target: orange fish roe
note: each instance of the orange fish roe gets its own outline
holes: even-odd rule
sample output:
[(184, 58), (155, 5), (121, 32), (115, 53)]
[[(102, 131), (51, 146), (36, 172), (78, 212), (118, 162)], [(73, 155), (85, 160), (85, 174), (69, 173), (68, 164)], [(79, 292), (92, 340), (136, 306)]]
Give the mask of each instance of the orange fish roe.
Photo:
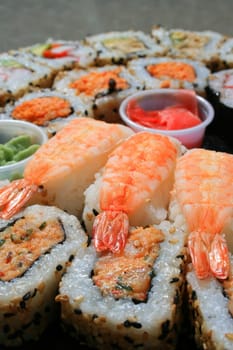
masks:
[(25, 101), (20, 104), (13, 110), (12, 114), (13, 118), (21, 120), (28, 121), (41, 126), (47, 124), (45, 123), (56, 118), (65, 118), (72, 113), (72, 108), (67, 100), (59, 97), (53, 96), (48, 96), (46, 97), (40, 97)]
[(147, 66), (147, 70), (152, 76), (157, 78), (168, 77), (174, 79), (182, 80), (186, 80), (190, 82), (193, 82), (196, 78), (196, 76), (194, 68), (190, 65), (186, 63), (182, 62), (161, 62), (163, 63), (149, 65)]
[(106, 71), (94, 71), (86, 75), (85, 75), (71, 83), (68, 87), (75, 89), (77, 94), (83, 93), (89, 96), (93, 96), (106, 90), (110, 92), (117, 90), (123, 90), (128, 88), (128, 84), (126, 80), (118, 75), (121, 71), (121, 67), (115, 69)]

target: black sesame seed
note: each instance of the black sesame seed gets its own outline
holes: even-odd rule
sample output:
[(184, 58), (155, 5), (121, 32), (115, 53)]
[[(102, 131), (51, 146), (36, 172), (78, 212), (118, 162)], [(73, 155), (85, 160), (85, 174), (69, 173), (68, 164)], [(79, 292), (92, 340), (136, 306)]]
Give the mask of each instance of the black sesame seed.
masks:
[(184, 255), (182, 254), (178, 255), (175, 257), (178, 259), (181, 258), (179, 259), (184, 259)]
[(180, 296), (178, 290), (176, 290), (176, 293), (174, 297), (173, 302), (175, 305), (179, 304), (180, 298)]
[(19, 304), (21, 309), (25, 309), (26, 308), (26, 304), (24, 300), (22, 300), (22, 302), (21, 300)]
[(179, 281), (179, 278), (177, 277), (173, 277), (170, 281), (170, 283), (174, 283)]
[(97, 317), (98, 319), (98, 315), (97, 314), (93, 314), (92, 316), (92, 320), (96, 319)]
[(193, 290), (192, 292), (191, 299), (194, 300), (192, 301), (197, 300), (197, 295), (195, 290)]
[(85, 109), (84, 113), (87, 117), (88, 115), (88, 111), (86, 110)]
[(69, 262), (72, 262), (74, 258), (74, 255), (72, 253), (69, 258)]
[(128, 320), (127, 319), (124, 323), (124, 327), (129, 328), (129, 327), (133, 327), (138, 329), (142, 327), (142, 325), (140, 323), (136, 322), (132, 322)]
[(29, 292), (28, 292), (24, 295), (22, 299), (25, 301), (27, 301), (29, 298), (30, 300), (31, 294), (30, 290)]
[(97, 210), (94, 208), (93, 207), (92, 211), (95, 216), (97, 216), (99, 214)]
[(78, 309), (74, 309), (74, 313), (78, 315), (81, 315), (82, 314), (82, 310)]
[(59, 264), (59, 265), (56, 266), (56, 270), (59, 271), (61, 271), (63, 268), (63, 266)]
[(31, 298), (35, 297), (36, 293), (37, 293), (37, 289), (36, 287), (31, 295)]

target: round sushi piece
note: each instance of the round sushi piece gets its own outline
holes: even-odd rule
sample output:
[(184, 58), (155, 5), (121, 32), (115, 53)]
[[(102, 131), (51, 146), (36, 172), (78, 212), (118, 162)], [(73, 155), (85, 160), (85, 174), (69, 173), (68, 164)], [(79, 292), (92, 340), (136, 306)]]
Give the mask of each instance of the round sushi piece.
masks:
[(225, 40), (225, 41), (221, 46), (219, 49), (219, 53), (222, 69), (228, 69), (233, 68), (233, 38), (231, 37), (230, 37)]
[(141, 31), (134, 31), (131, 30), (127, 31), (115, 31), (86, 37), (85, 41), (95, 49), (97, 53), (96, 62), (97, 65), (114, 64), (122, 64), (126, 63), (129, 59), (148, 56), (160, 56), (165, 54), (165, 49), (160, 45), (155, 43), (153, 39), (147, 34)]
[[(198, 347), (208, 350), (231, 350), (233, 347), (233, 308), (232, 291), (233, 285), (232, 276), (229, 281), (221, 282), (213, 277), (203, 280), (198, 279), (191, 265), (187, 274), (187, 284), (190, 315), (193, 327), (193, 331), (195, 338)], [(231, 265), (233, 269), (233, 259)]]
[(72, 96), (48, 89), (42, 89), (42, 90), (26, 94), (12, 105), (11, 103), (5, 106), (5, 118), (15, 119), (30, 122), (39, 126), (46, 132), (49, 138), (55, 134), (68, 123), (72, 120), (80, 116), (91, 116), (91, 113), (77, 96)]
[(65, 328), (82, 343), (98, 349), (174, 349), (176, 343), (182, 316), (181, 309), (182, 298), (184, 287), (184, 266), (186, 255), (184, 248), (183, 233), (175, 229), (168, 221), (164, 221), (158, 226), (152, 226), (145, 228), (131, 228), (129, 236), (124, 252), (120, 255), (106, 252), (100, 254), (96, 252), (92, 244), (77, 255), (61, 281), (58, 295), (56, 299), (61, 305), (61, 317)]
[(55, 301), (55, 298), (61, 278), (76, 253), (86, 245), (86, 235), (82, 229), (77, 218), (62, 211), (54, 207), (34, 205), (27, 208), (8, 221), (4, 220), (0, 220), (0, 329), (0, 344), (7, 346), (18, 346), (27, 341), (33, 341), (38, 340), (41, 335), (49, 324), (59, 316)]
[(233, 145), (232, 132), (231, 127), (233, 124), (233, 119), (232, 115), (233, 111), (233, 92), (232, 88), (233, 84), (233, 69), (226, 69), (212, 74), (209, 76), (208, 83), (207, 95), (215, 110), (215, 117), (212, 124), (211, 123), (210, 131), (217, 135), (221, 138), (225, 140), (228, 144)]
[(0, 107), (5, 105), (7, 102), (16, 100), (27, 92), (31, 91), (36, 88), (46, 88), (51, 86), (53, 79), (53, 74), (50, 68), (40, 64), (32, 61), (27, 55), (17, 53), (11, 54), (4, 53), (0, 55)]
[(161, 57), (157, 58), (153, 58), (144, 58), (132, 60), (128, 64), (128, 70), (140, 80), (145, 89), (162, 88), (182, 88), (195, 90), (200, 95), (205, 95), (205, 90), (207, 86), (207, 79), (211, 71), (200, 62), (187, 59), (175, 59), (167, 57)]
[(122, 65), (107, 65), (103, 67), (90, 68), (86, 70), (73, 70), (61, 73), (58, 74), (53, 85), (53, 88), (61, 92), (77, 96), (89, 107), (91, 115), (93, 114), (94, 118), (106, 121), (107, 122), (120, 122), (119, 107), (123, 99), (142, 88), (141, 82), (134, 76)]
[(24, 52), (32, 55), (32, 56), (36, 61), (48, 66), (56, 73), (61, 70), (70, 69), (77, 67), (86, 67), (94, 64), (96, 55), (95, 51), (91, 46), (85, 45), (83, 41), (73, 41), (57, 40), (50, 38), (46, 42), (42, 43), (38, 43), (34, 45), (20, 49), (21, 52)]
[(176, 58), (186, 58), (203, 62), (206, 65), (213, 71), (218, 69), (220, 61), (219, 60), (219, 48), (225, 39), (225, 36), (219, 33), (212, 31), (192, 31), (175, 28), (176, 29), (168, 29), (161, 26), (153, 26), (151, 33), (156, 43), (161, 43), (167, 50), (167, 55)]

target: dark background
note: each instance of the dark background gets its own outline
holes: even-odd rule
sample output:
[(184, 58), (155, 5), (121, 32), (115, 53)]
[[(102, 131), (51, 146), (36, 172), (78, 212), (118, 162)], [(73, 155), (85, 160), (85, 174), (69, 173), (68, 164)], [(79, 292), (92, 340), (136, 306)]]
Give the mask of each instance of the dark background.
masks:
[(160, 24), (169, 28), (175, 28), (195, 30), (211, 30), (219, 32), (223, 34), (233, 35), (233, 26), (232, 22), (233, 6), (233, 0), (114, 0), (26, 0), (0, 0), (0, 52), (44, 41), (50, 37), (57, 39), (72, 40), (81, 39), (88, 34), (99, 33), (114, 30), (142, 30), (148, 33), (154, 24)]

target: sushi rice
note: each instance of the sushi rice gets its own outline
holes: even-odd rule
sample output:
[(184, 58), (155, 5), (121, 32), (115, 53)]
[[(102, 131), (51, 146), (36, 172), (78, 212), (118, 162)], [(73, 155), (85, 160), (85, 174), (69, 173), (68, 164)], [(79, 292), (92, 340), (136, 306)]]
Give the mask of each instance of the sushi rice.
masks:
[[(76, 217), (68, 214), (57, 208), (44, 206), (35, 205), (27, 208), (8, 221), (4, 220), (0, 220), (0, 237), (19, 221), (26, 220), (25, 232), (21, 230), (21, 234), (26, 234), (29, 229), (36, 226), (42, 231), (45, 225), (52, 221), (58, 222), (63, 232), (63, 237), (60, 242), (47, 248), (35, 261), (31, 261), (31, 266), (21, 273), (10, 279), (3, 279), (4, 273), (1, 273), (0, 282), (0, 344), (7, 346), (18, 346), (29, 340), (38, 340), (48, 325), (59, 315), (54, 300), (58, 287), (59, 282), (67, 267), (79, 249), (85, 247), (87, 239)], [(21, 241), (17, 241), (15, 245), (15, 250), (20, 245)], [(29, 246), (33, 250), (33, 243), (29, 242)], [(2, 264), (0, 270), (5, 269)], [(13, 241), (14, 234), (12, 234), (11, 239)], [(16, 258), (13, 251), (13, 259)], [(2, 250), (5, 243), (2, 243)]]
[(182, 231), (177, 230), (167, 221), (163, 221), (157, 228), (161, 229), (165, 236), (165, 240), (161, 243), (159, 255), (153, 267), (155, 277), (153, 277), (150, 291), (146, 302), (135, 303), (130, 299), (126, 298), (115, 300), (111, 295), (103, 296), (97, 286), (92, 283), (92, 271), (98, 256), (92, 244), (81, 251), (75, 258), (60, 282), (59, 295), (55, 298), (61, 305), (61, 316), (64, 328), (82, 343), (98, 349), (156, 349), (174, 349), (177, 339), (182, 316), (181, 307), (184, 285), (184, 265), (186, 257), (186, 252), (184, 248), (184, 236)]

